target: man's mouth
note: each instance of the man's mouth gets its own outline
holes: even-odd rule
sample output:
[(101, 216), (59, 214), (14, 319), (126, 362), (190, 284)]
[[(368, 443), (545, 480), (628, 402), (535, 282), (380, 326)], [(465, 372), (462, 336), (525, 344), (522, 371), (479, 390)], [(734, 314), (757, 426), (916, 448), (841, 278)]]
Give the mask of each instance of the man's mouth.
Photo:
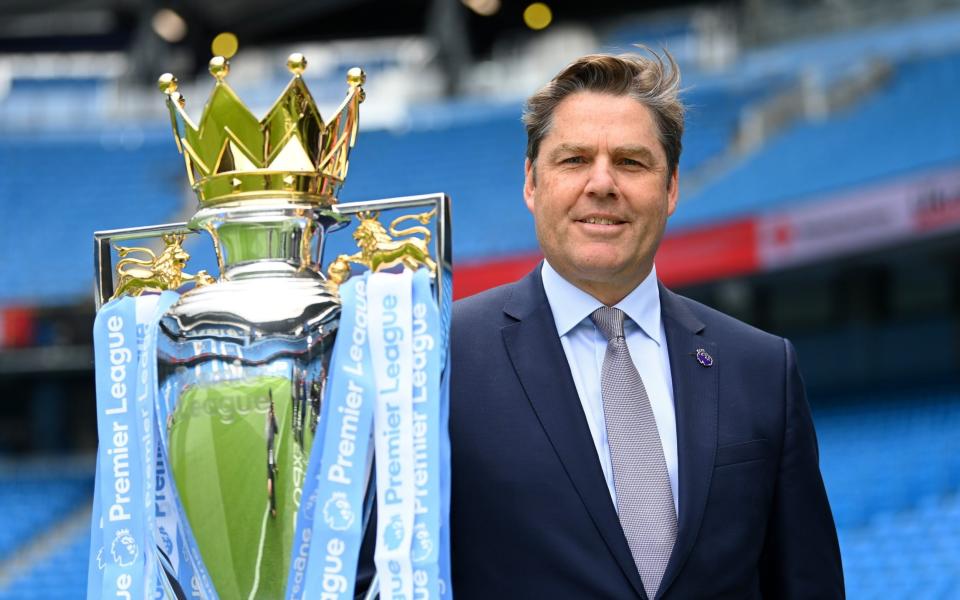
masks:
[(624, 223), (624, 221), (608, 217), (596, 216), (591, 216), (579, 220), (580, 222), (589, 224), (606, 225), (616, 225)]

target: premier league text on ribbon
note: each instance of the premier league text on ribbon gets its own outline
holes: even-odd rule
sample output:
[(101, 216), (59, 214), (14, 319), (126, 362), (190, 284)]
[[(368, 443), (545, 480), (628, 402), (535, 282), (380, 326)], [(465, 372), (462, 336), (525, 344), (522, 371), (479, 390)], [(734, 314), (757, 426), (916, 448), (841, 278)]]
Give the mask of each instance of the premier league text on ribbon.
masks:
[(89, 587), (96, 598), (138, 598), (143, 596), (145, 579), (152, 575), (152, 564), (144, 556), (148, 526), (143, 517), (144, 470), (141, 464), (142, 452), (136, 444), (142, 438), (131, 400), (136, 398), (138, 379), (132, 366), (142, 350), (143, 339), (138, 337), (137, 304), (132, 298), (109, 304), (99, 315), (95, 323), (95, 350), (97, 357), (98, 432), (101, 442), (98, 454), (98, 472), (104, 481), (97, 485), (99, 513), (92, 525), (97, 528), (100, 545), (96, 571), (91, 567), (92, 577), (101, 583)]
[(397, 274), (378, 273), (371, 275), (369, 290), (371, 306), (371, 350), (377, 385), (377, 403), (374, 420), (377, 458), (378, 524), (375, 564), (382, 578), (380, 592), (382, 600), (405, 600), (413, 595), (413, 574), (410, 554), (414, 523), (414, 476), (412, 377), (412, 272), (405, 271)]
[(414, 599), (425, 600), (441, 596), (439, 557), (441, 510), (440, 479), (440, 430), (441, 394), (435, 394), (440, 388), (441, 359), (436, 337), (440, 327), (439, 312), (431, 293), (429, 277), (424, 270), (414, 274), (413, 287), (412, 331), (414, 480), (415, 487), (414, 526), (411, 553)]
[(355, 317), (350, 340), (349, 355), (350, 361), (342, 366), (342, 371), (350, 376), (347, 380), (347, 393), (345, 397), (345, 406), (338, 407), (341, 417), (340, 432), (336, 462), (328, 468), (328, 481), (350, 486), (351, 482), (349, 474), (355, 467), (354, 460), (359, 422), (361, 417), (360, 410), (363, 405), (365, 387), (357, 382), (365, 375), (363, 365), (367, 343), (367, 314), (365, 281), (357, 281), (355, 301)]
[(375, 390), (369, 348), (367, 293), (367, 274), (352, 279), (340, 286), (343, 310), (335, 345), (329, 384), (322, 406), (320, 424), (308, 464), (303, 494), (305, 499), (298, 514), (296, 540), (297, 554), (291, 566), (287, 599), (316, 598), (331, 600), (353, 597), (356, 567), (362, 535), (361, 508), (365, 491), (367, 462)]
[(430, 480), (428, 468), (428, 434), (430, 429), (427, 412), (419, 410), (429, 400), (427, 368), (427, 351), (433, 348), (435, 339), (428, 333), (426, 317), (426, 304), (416, 303), (413, 310), (413, 399), (415, 410), (413, 417), (414, 453), (415, 461), (414, 472), (416, 488), (415, 497), (415, 514), (422, 515), (429, 512), (423, 501), (429, 492), (426, 487)]
[[(354, 318), (349, 333), (349, 360), (338, 366), (346, 376), (346, 392), (336, 407), (337, 416), (329, 415), (339, 422), (335, 462), (327, 468), (327, 481), (332, 484), (354, 487), (359, 474), (356, 456), (365, 391), (369, 386), (363, 379), (368, 376), (364, 369), (367, 341), (367, 306), (365, 281), (357, 280), (354, 290)], [(344, 553), (348, 545), (342, 536), (334, 535), (329, 538), (323, 547), (325, 551), (321, 600), (335, 600), (343, 592), (352, 591), (353, 583), (344, 573)], [(325, 516), (338, 509), (343, 525), (330, 525), (331, 529), (349, 528), (356, 519), (354, 502), (350, 502), (350, 493), (343, 491), (332, 491), (323, 509)], [(366, 450), (369, 427), (364, 427), (363, 459), (367, 454)]]
[[(114, 499), (108, 510), (108, 518), (110, 522), (127, 521), (132, 517), (127, 509), (131, 499), (130, 495), (129, 432), (129, 426), (116, 419), (111, 421), (113, 435), (110, 438), (111, 445), (107, 449), (107, 454), (112, 457), (114, 485)], [(127, 414), (128, 408), (128, 390), (125, 381), (127, 377), (127, 368), (133, 359), (132, 351), (126, 347), (123, 330), (124, 322), (120, 315), (112, 315), (107, 320), (109, 347), (110, 398), (114, 405), (104, 410), (105, 414), (111, 416)]]

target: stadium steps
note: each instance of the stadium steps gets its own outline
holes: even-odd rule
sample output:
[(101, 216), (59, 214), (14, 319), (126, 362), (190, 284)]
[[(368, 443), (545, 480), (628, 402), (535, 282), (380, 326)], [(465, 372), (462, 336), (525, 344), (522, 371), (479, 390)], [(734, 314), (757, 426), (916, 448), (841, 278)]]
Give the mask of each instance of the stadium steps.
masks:
[(0, 303), (69, 304), (88, 299), (93, 279), (93, 231), (172, 222), (182, 214), (186, 187), (186, 173), (169, 132), (142, 135), (125, 146), (122, 137), (113, 138), (107, 131), (81, 135), (0, 136), (0, 210), (6, 235), (0, 238), (0, 253), (18, 258), (0, 263)]
[(866, 526), (839, 530), (848, 598), (865, 600), (899, 598), (948, 600), (960, 597), (960, 494), (955, 493), (950, 495), (932, 495), (922, 498), (915, 509), (907, 511), (882, 512), (872, 517)]
[[(877, 599), (900, 598), (946, 600), (960, 597), (960, 493), (929, 495), (919, 500), (916, 508), (903, 511), (885, 511), (875, 514), (862, 527), (840, 528), (839, 535), (848, 595), (852, 599)], [(23, 561), (0, 582), (0, 600), (66, 600), (84, 597), (88, 563), (89, 541), (89, 512), (81, 510), (58, 530), (56, 540), (32, 543), (31, 547), (44, 546), (43, 552), (30, 553), (30, 559)]]
[(765, 142), (791, 127), (811, 119), (822, 119), (847, 108), (868, 97), (882, 87), (890, 76), (891, 64), (881, 61), (868, 61), (831, 74), (827, 80), (801, 75), (768, 90), (765, 95), (760, 95), (751, 103), (744, 104), (737, 119), (730, 119), (728, 135), (729, 142), (702, 161), (685, 176), (682, 191), (685, 197), (696, 196), (701, 189), (762, 150)]
[(73, 476), (54, 474), (3, 476), (0, 491), (0, 514), (4, 514), (3, 525), (0, 529), (0, 561), (8, 559), (21, 551), (26, 541), (48, 532), (67, 514), (71, 514), (78, 507), (88, 502), (93, 489), (89, 475)]
[(16, 600), (66, 598), (81, 598), (85, 595), (86, 569), (89, 547), (91, 516), (91, 506), (89, 504), (77, 509), (54, 528), (31, 539), (10, 558), (0, 564), (0, 600)]
[(960, 113), (956, 109), (956, 98), (960, 97), (960, 52), (943, 56), (911, 59), (897, 64), (887, 85), (857, 104), (821, 120), (797, 124), (771, 139), (761, 149), (694, 193), (682, 196), (682, 205), (670, 221), (671, 231), (746, 216), (895, 178), (960, 162), (960, 137), (950, 133), (960, 129)]

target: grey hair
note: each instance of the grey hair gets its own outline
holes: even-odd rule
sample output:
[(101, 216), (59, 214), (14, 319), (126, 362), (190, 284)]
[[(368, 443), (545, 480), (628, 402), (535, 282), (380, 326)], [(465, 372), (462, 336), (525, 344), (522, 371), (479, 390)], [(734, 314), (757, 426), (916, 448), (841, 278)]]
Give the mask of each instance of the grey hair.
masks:
[(678, 165), (681, 152), (685, 109), (679, 98), (680, 84), (680, 69), (670, 53), (664, 49), (662, 56), (646, 47), (640, 47), (650, 55), (626, 54), (617, 55), (597, 54), (583, 56), (565, 68), (527, 100), (522, 119), (528, 135), (526, 157), (535, 164), (541, 142), (550, 130), (555, 109), (568, 95), (583, 91), (604, 93), (616, 96), (629, 95), (651, 111), (658, 130), (658, 137), (666, 155), (668, 167), (668, 178), (672, 177)]

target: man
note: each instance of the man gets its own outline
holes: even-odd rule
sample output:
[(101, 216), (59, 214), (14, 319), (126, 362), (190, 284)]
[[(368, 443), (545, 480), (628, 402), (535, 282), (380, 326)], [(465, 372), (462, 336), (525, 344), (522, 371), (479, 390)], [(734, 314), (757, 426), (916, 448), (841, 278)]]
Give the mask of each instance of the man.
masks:
[(835, 529), (818, 466), (816, 438), (792, 346), (786, 340), (759, 331), (658, 285), (653, 259), (668, 219), (676, 207), (683, 118), (677, 66), (668, 54), (666, 63), (658, 57), (592, 55), (580, 58), (529, 99), (524, 119), (528, 134), (524, 195), (546, 260), (522, 280), (462, 300), (454, 305), (451, 390), (453, 591), (457, 598), (657, 598), (680, 599), (721, 598), (843, 598), (843, 579)]

